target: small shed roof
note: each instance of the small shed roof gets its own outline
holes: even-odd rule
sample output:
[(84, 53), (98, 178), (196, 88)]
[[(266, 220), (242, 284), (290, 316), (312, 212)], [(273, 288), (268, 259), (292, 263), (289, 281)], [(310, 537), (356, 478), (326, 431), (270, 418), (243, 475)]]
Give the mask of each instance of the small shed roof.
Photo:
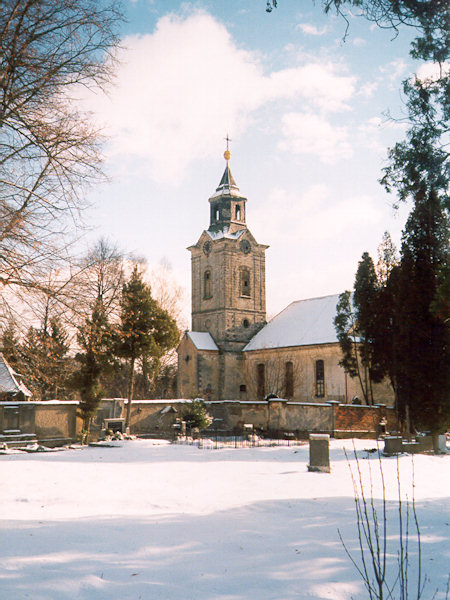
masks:
[(2, 353), (0, 353), (0, 393), (15, 394), (23, 393), (25, 397), (30, 397), (31, 393), (22, 381), (20, 377), (11, 367), (6, 360)]
[(339, 295), (328, 296), (297, 301), (293, 302), (289, 306), (276, 316), (256, 334), (243, 351), (261, 350), (265, 349), (333, 343), (338, 342), (334, 326), (334, 319)]
[(201, 332), (191, 331), (186, 333), (190, 339), (191, 339), (195, 346), (199, 350), (213, 350), (218, 351), (219, 349), (209, 332)]

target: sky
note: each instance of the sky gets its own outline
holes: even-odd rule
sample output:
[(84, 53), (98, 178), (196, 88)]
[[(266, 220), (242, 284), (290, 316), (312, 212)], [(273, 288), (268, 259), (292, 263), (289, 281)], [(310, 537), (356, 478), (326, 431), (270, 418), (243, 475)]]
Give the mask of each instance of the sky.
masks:
[(401, 32), (395, 39), (392, 31), (379, 29), (361, 17), (350, 15), (348, 35), (344, 42), (345, 20), (323, 13), (320, 3), (280, 0), (277, 9), (267, 14), (264, 0), (205, 0), (194, 3), (169, 0), (124, 0), (125, 22), (114, 84), (107, 97), (98, 93), (87, 99), (89, 108), (106, 136), (105, 168), (110, 180), (88, 192), (91, 206), (85, 218), (91, 228), (87, 243), (104, 236), (124, 250), (146, 259), (150, 267), (163, 263), (170, 265), (173, 279), (185, 288), (185, 314), (190, 312), (190, 254), (187, 250), (209, 225), (209, 197), (214, 193), (224, 170), (225, 136), (231, 137), (231, 171), (243, 195), (247, 197), (247, 225), (258, 242), (270, 246), (266, 253), (267, 317), (271, 317), (296, 300), (338, 293), (352, 287), (358, 261), (365, 250), (377, 259), (377, 247), (387, 229), (398, 247), (409, 207), (394, 210), (395, 195), (386, 193), (378, 181), (386, 164), (387, 148), (405, 137), (404, 109), (400, 82), (420, 67), (407, 55), (412, 32)]

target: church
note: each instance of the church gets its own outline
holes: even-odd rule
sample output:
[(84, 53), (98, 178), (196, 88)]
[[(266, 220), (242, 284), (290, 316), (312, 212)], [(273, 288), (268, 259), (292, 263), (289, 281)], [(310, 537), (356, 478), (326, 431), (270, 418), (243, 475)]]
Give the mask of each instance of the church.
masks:
[[(363, 397), (359, 381), (348, 376), (339, 364), (341, 353), (333, 322), (336, 312), (338, 294), (293, 302), (267, 324), (266, 310), (265, 252), (268, 246), (257, 241), (247, 226), (246, 211), (247, 199), (240, 191), (231, 173), (229, 163), (231, 154), (227, 148), (224, 154), (226, 166), (218, 187), (209, 199), (210, 224), (195, 244), (188, 248), (191, 254), (192, 298), (192, 331), (186, 331), (178, 347), (178, 398), (200, 397), (211, 401), (252, 401), (275, 397), (301, 402), (330, 402), (349, 403)], [(374, 402), (392, 405), (394, 400), (392, 389), (387, 382), (374, 385)]]

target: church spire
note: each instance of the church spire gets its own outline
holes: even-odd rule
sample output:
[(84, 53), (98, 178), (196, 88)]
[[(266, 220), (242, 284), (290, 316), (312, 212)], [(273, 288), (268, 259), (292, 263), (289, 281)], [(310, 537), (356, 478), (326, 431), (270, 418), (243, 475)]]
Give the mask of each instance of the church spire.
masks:
[(230, 139), (227, 134), (226, 140), (227, 146), (224, 155), (226, 162), (225, 170), (219, 184), (215, 192), (209, 199), (211, 207), (210, 214), (210, 222), (209, 231), (219, 231), (232, 233), (246, 228), (245, 211), (246, 198), (241, 193), (232, 174), (229, 166), (229, 162), (231, 155), (229, 148)]
[(231, 157), (231, 153), (229, 149), (229, 143), (231, 140), (227, 134), (225, 139), (227, 144), (226, 149), (224, 153), (224, 157), (226, 161), (226, 167), (221, 180), (218, 187), (216, 188), (216, 192), (232, 194), (232, 190), (233, 191), (239, 192), (239, 189), (231, 173), (229, 165), (229, 161)]

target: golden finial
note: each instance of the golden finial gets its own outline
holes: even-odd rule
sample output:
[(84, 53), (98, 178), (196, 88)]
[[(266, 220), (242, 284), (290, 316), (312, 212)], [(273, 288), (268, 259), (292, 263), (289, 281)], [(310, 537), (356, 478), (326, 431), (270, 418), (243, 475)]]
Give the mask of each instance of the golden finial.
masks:
[(231, 140), (228, 135), (228, 132), (227, 135), (225, 139), (227, 144), (227, 145), (226, 149), (224, 153), (224, 157), (227, 161), (227, 162), (229, 161), (231, 157), (231, 153), (229, 150), (229, 143)]

